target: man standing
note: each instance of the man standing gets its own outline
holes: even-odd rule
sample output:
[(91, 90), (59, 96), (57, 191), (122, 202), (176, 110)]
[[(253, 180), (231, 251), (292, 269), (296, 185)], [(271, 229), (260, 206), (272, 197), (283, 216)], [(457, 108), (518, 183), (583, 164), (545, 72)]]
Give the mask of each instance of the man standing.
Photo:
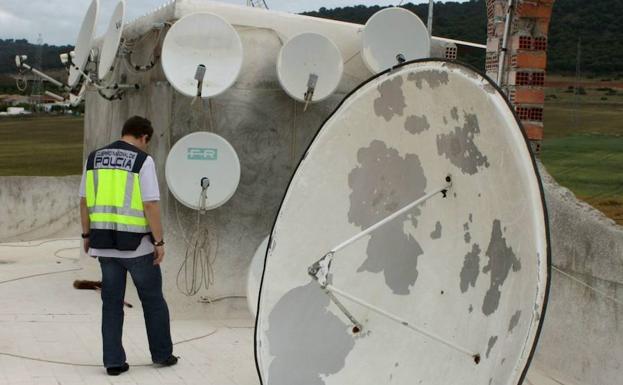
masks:
[(103, 362), (109, 375), (119, 375), (129, 369), (122, 343), (122, 333), (124, 317), (124, 302), (127, 272), (129, 272), (136, 287), (142, 304), (152, 362), (167, 366), (175, 365), (178, 359), (172, 353), (169, 312), (162, 290), (162, 278), (160, 264), (165, 256), (163, 232), (160, 216), (159, 191), (154, 161), (145, 151), (153, 134), (153, 129), (149, 120), (135, 116), (126, 121), (123, 127), (121, 140), (93, 152), (88, 156), (80, 188), (80, 210), (85, 252), (99, 259), (102, 273), (102, 316)]

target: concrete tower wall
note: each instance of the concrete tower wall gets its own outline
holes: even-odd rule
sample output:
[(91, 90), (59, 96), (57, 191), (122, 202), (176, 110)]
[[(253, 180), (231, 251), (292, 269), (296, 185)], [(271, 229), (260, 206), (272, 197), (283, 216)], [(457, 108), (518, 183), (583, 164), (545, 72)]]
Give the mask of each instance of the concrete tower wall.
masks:
[[(356, 25), (317, 20), (290, 15), (280, 23), (274, 23), (274, 29), (264, 27), (276, 16), (269, 11), (222, 6), (207, 2), (187, 1), (178, 1), (171, 12), (179, 19), (187, 12), (212, 11), (226, 18), (234, 8), (240, 13), (229, 20), (237, 30), (243, 43), (244, 57), (242, 72), (234, 86), (221, 95), (204, 101), (200, 107), (191, 107), (191, 99), (176, 92), (167, 81), (159, 64), (151, 72), (137, 73), (124, 66), (116, 69), (115, 80), (141, 84), (140, 91), (129, 91), (122, 100), (110, 101), (103, 99), (93, 90), (88, 91), (86, 98), (85, 155), (119, 138), (123, 122), (132, 115), (140, 115), (152, 120), (156, 132), (149, 149), (155, 160), (159, 178), (167, 244), (167, 254), (164, 265), (166, 293), (173, 308), (180, 311), (190, 311), (200, 295), (215, 297), (246, 294), (246, 276), (248, 267), (257, 247), (268, 234), (291, 175), (304, 151), (324, 120), (348, 92), (370, 75), (357, 52), (359, 43)], [(202, 223), (197, 227), (197, 212), (182, 206), (168, 191), (164, 173), (167, 154), (173, 144), (185, 135), (196, 131), (211, 131), (226, 138), (237, 151), (241, 164), (241, 181), (236, 193), (226, 204), (200, 218)], [(277, 78), (276, 60), (286, 37), (306, 29), (325, 30), (333, 36), (345, 59), (350, 54), (352, 58), (346, 63), (344, 76), (337, 93), (320, 103), (311, 105), (305, 113), (302, 104), (291, 99), (283, 90)], [(186, 298), (176, 287), (177, 273), (184, 260), (187, 248), (186, 241), (197, 228), (209, 231), (210, 246), (215, 249), (214, 284), (209, 291), (203, 289), (195, 298)], [(143, 33), (131, 58), (134, 63), (148, 63), (152, 47), (156, 46), (158, 34), (141, 30), (138, 25), (129, 24), (128, 33)], [(258, 13), (253, 25), (240, 25), (247, 10)], [(96, 269), (96, 264), (88, 261), (86, 265)], [(138, 24), (148, 23), (139, 19)]]

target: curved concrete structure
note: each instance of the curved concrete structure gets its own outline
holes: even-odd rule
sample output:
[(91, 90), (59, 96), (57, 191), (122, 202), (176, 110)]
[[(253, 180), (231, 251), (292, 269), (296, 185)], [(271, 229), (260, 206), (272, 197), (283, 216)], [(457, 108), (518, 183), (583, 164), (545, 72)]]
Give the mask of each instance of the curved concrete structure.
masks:
[(0, 180), (0, 242), (26, 241), (54, 237), (77, 237), (80, 233), (78, 203), (78, 189), (80, 181), (80, 176), (53, 177), (11, 176), (2, 176)]

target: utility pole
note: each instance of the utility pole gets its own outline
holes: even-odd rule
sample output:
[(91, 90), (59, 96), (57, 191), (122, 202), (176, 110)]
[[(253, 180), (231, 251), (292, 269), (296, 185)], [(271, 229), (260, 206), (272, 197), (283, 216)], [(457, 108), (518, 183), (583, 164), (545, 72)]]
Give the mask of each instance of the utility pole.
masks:
[(580, 121), (579, 111), (580, 105), (580, 91), (581, 85), (580, 87), (581, 69), (581, 61), (582, 41), (580, 36), (577, 44), (576, 67), (576, 75), (574, 91), (574, 99), (575, 104), (574, 113), (574, 122), (576, 131), (578, 130), (581, 122)]

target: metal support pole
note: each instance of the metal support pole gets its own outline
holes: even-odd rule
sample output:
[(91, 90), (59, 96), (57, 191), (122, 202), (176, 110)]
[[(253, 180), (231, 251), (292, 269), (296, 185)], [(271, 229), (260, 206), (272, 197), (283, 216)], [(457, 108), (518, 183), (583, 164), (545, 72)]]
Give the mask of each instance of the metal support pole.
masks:
[(483, 49), (487, 49), (487, 45), (476, 43), (464, 41), (453, 39), (446, 38), (435, 36), (433, 36), (432, 39), (433, 40), (444, 42), (453, 43), (458, 45), (462, 45), (467, 46)]
[(510, 37), (510, 33), (512, 21), (514, 14), (514, 6), (515, 0), (509, 0), (507, 11), (503, 41), (498, 66), (498, 75), (497, 80), (498, 86), (502, 87), (506, 66), (506, 59), (508, 48), (508, 42)]
[(45, 95), (51, 97), (60, 102), (64, 102), (65, 100), (63, 97), (50, 91), (45, 91)]
[(335, 253), (361, 238), (365, 236), (401, 215), (415, 207), (422, 204), (436, 195), (448, 190), (452, 185), (449, 181), (448, 184), (435, 190), (414, 201), (401, 209), (388, 216), (382, 220), (364, 230), (333, 248), (329, 253)]
[(465, 348), (462, 347), (439, 336), (433, 333), (416, 326), (401, 318), (380, 308), (349, 294), (331, 285), (327, 285), (325, 290), (341, 296), (370, 310), (395, 322), (405, 327), (422, 335), (447, 346), (457, 351), (465, 354), (475, 359), (478, 355)]
[(21, 63), (22, 67), (45, 79), (56, 86), (60, 88), (63, 88), (68, 90), (68, 86), (67, 86), (61, 82), (34, 68), (28, 65), (29, 64)]

